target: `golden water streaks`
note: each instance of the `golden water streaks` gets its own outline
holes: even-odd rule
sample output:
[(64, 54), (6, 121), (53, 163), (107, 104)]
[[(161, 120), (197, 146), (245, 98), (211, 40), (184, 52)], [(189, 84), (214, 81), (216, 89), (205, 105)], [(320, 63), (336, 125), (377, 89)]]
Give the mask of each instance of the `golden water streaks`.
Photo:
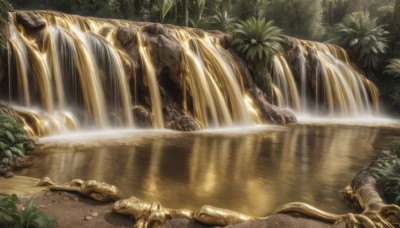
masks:
[(285, 105), (291, 105), (291, 106), (295, 111), (299, 111), (300, 106), (299, 105), (299, 96), (297, 88), (291, 71), (288, 65), (283, 56), (279, 55), (275, 55), (273, 58), (273, 62), (274, 82), (275, 86), (277, 86), (281, 92), (285, 101)]
[[(318, 115), (321, 111), (331, 115), (351, 115), (355, 116), (367, 114), (375, 114), (379, 112), (379, 92), (375, 85), (358, 72), (351, 62), (345, 50), (335, 45), (303, 40), (293, 39), (298, 48), (299, 52), (296, 57), (299, 62), (299, 71), (297, 82), (301, 91), (301, 96), (298, 94), (294, 80), (294, 77), (284, 58), (280, 56), (274, 58), (273, 73), (274, 83), (280, 90), (282, 94), (284, 102), (283, 106), (288, 106), (302, 113), (306, 113), (314, 108), (308, 106), (307, 99), (314, 96), (315, 102), (315, 109)], [(311, 76), (305, 63), (305, 58), (314, 58), (317, 62), (310, 68), (314, 68), (315, 73)], [(315, 89), (307, 95), (307, 88)], [(299, 110), (298, 101), (300, 97), (301, 110)], [(321, 110), (321, 105), (326, 110)], [(309, 81), (314, 79), (314, 83)]]
[(137, 42), (142, 64), (149, 88), (153, 115), (155, 120), (153, 123), (153, 128), (164, 128), (164, 122), (162, 112), (161, 103), (161, 99), (155, 72), (154, 66), (152, 61), (150, 57), (149, 48), (145, 46), (142, 35), (140, 31), (137, 37)]
[(245, 102), (243, 84), (241, 72), (228, 52), (221, 47), (216, 40), (207, 35), (206, 33), (200, 34), (194, 32), (189, 29), (170, 29), (170, 31), (180, 43), (183, 49), (184, 79), (184, 89), (189, 91), (193, 100), (193, 111), (195, 117), (203, 127), (215, 126), (213, 127), (224, 126), (230, 126), (234, 124), (243, 123), (248, 124), (257, 121), (258, 117), (251, 112), (252, 107), (248, 107)]

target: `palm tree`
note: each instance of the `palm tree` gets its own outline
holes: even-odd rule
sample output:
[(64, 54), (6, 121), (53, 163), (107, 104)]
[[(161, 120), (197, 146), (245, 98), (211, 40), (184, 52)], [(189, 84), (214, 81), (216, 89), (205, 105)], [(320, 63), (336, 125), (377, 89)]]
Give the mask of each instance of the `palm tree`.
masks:
[(400, 59), (393, 59), (391, 60), (390, 60), (389, 64), (385, 67), (385, 71), (384, 72), (395, 77), (400, 77)]
[(364, 67), (369, 68), (376, 69), (380, 62), (381, 58), (386, 52), (388, 42), (386, 36), (388, 33), (383, 27), (383, 25), (377, 25), (377, 18), (370, 18), (368, 12), (355, 12), (345, 17), (342, 23), (340, 23), (335, 26), (334, 33), (335, 38), (332, 41), (337, 43), (355, 55), (359, 64)]
[(271, 95), (271, 77), (268, 72), (268, 64), (270, 64), (274, 55), (281, 52), (282, 48), (281, 44), (282, 40), (281, 35), (281, 30), (273, 25), (273, 21), (266, 22), (265, 19), (256, 19), (254, 16), (244, 21), (240, 21), (234, 24), (235, 29), (233, 30), (232, 39), (232, 45), (235, 51), (245, 59), (250, 64), (254, 66), (253, 71), (253, 76), (256, 83), (261, 89), (269, 95)]

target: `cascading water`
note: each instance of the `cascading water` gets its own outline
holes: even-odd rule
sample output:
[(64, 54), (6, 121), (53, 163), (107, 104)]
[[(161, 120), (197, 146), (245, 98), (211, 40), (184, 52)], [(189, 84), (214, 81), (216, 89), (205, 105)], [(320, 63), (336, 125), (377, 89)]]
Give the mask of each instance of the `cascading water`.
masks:
[[(172, 123), (179, 122), (181, 117), (190, 116), (203, 128), (259, 123), (264, 120), (281, 123), (283, 117), (273, 108), (258, 107), (268, 106), (254, 87), (245, 70), (243, 63), (222, 46), (220, 36), (195, 29), (144, 23), (137, 23), (120, 20), (107, 20), (69, 15), (55, 12), (33, 11), (19, 11), (12, 13), (9, 27), (9, 76), (6, 82), (9, 86), (8, 97), (16, 106), (17, 110), (28, 127), (30, 134), (40, 136), (78, 127), (133, 127), (135, 122), (134, 113), (136, 107), (143, 111), (149, 110), (149, 117), (154, 128), (170, 127)], [(292, 39), (292, 47), (282, 54), (274, 57), (271, 67), (273, 78), (273, 100), (278, 106), (291, 108), (298, 113), (314, 112), (318, 113), (356, 115), (378, 112), (378, 91), (375, 86), (355, 69), (344, 50), (333, 45)]]
[[(341, 48), (334, 45), (323, 43), (293, 39), (291, 38), (294, 48), (286, 52), (286, 59), (281, 56), (277, 56), (273, 59), (274, 64), (272, 72), (275, 86), (282, 92), (282, 102), (275, 103), (283, 107), (289, 107), (300, 114), (314, 113), (318, 114), (325, 113), (331, 116), (335, 115), (358, 116), (371, 114), (375, 114), (379, 112), (379, 93), (375, 85), (358, 72), (350, 61), (346, 52)], [(291, 61), (291, 65), (291, 70), (287, 61)]]
[[(152, 125), (156, 128), (163, 128), (165, 123), (159, 81), (163, 70), (156, 69), (160, 63), (160, 58), (154, 55), (154, 48), (151, 43), (153, 38), (148, 34), (154, 31), (144, 31), (147, 24), (143, 24), (124, 21), (95, 19), (43, 11), (28, 12), (20, 11), (37, 21), (43, 20), (43, 27), (32, 29), (21, 23), (17, 13), (12, 13), (9, 27), (10, 61), (9, 80), (10, 100), (25, 107), (20, 109), (21, 116), (36, 129), (41, 124), (41, 119), (52, 119), (45, 124), (49, 129), (34, 130), (29, 128), (31, 134), (42, 135), (63, 129), (70, 129), (79, 126), (97, 126), (102, 128), (110, 126), (133, 126), (132, 106), (146, 104), (151, 111)], [(202, 128), (254, 123), (259, 118), (250, 98), (246, 96), (240, 70), (229, 53), (219, 45), (217, 40), (204, 33), (194, 33), (190, 29), (178, 28), (169, 28), (167, 37), (171, 36), (182, 48), (182, 63), (173, 67), (183, 69), (181, 75), (183, 83), (182, 93), (185, 97), (181, 103), (184, 107), (183, 114), (193, 116)], [(127, 44), (120, 43), (119, 37), (119, 28), (127, 28), (134, 33), (135, 38)], [(137, 103), (137, 96), (142, 96), (142, 103)], [(142, 94), (137, 95), (139, 84)], [(137, 62), (138, 66), (134, 67), (132, 62)]]

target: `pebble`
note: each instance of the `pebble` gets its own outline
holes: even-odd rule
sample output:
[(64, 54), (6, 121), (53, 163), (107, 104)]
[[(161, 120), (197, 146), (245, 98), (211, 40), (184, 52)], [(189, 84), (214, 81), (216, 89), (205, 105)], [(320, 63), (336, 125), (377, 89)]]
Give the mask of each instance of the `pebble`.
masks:
[(92, 217), (94, 216), (86, 215), (87, 216), (83, 216), (85, 217), (81, 220), (88, 221), (94, 218)]

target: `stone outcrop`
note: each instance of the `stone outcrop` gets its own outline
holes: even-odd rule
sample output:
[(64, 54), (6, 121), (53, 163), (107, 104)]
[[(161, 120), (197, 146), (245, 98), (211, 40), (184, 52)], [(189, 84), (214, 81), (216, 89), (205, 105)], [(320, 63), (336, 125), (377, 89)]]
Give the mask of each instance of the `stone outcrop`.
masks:
[(32, 12), (28, 11), (17, 11), (16, 15), (17, 21), (17, 22), (21, 24), (26, 28), (30, 30), (39, 30), (45, 26), (46, 25), (46, 21), (42, 18), (38, 16)]

